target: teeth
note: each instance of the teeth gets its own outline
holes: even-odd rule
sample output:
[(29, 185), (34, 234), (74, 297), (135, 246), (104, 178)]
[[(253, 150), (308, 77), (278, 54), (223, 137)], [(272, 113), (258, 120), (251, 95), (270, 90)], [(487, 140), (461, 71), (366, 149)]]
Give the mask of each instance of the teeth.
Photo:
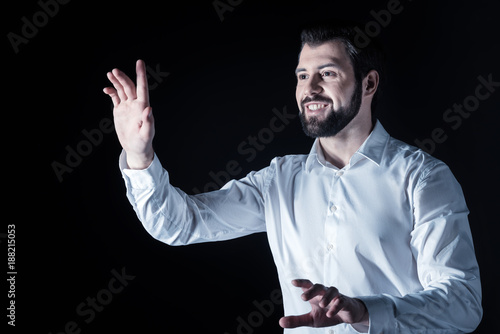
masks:
[(308, 106), (308, 110), (309, 109), (314, 111), (315, 110), (317, 110), (326, 106), (325, 104), (312, 104)]

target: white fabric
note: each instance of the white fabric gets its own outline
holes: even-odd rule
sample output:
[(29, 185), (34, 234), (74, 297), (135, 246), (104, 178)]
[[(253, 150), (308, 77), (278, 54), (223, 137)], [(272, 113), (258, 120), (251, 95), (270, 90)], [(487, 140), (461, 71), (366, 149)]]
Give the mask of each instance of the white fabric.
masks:
[[(127, 170), (125, 153), (121, 155), (120, 165), (126, 184), (128, 197), (144, 227), (153, 237), (170, 245), (177, 245), (230, 239), (266, 231), (280, 279), (286, 315), (307, 313), (311, 306), (300, 298), (301, 290), (291, 285), (291, 279), (303, 278), (329, 286), (336, 286), (342, 294), (364, 300), (370, 315), (369, 333), (456, 333), (473, 331), (482, 317), (479, 273), (467, 217), (468, 212), (461, 188), (446, 165), (420, 150), (390, 137), (378, 121), (371, 134), (350, 160), (349, 164), (340, 170), (325, 161), (317, 139), (309, 155), (290, 155), (273, 159), (269, 167), (250, 173), (242, 179), (228, 182), (221, 190), (191, 196), (170, 185), (168, 172), (162, 167), (157, 156), (146, 170)], [(284, 330), (289, 334), (336, 333), (357, 333), (350, 325), (343, 324), (332, 328)]]

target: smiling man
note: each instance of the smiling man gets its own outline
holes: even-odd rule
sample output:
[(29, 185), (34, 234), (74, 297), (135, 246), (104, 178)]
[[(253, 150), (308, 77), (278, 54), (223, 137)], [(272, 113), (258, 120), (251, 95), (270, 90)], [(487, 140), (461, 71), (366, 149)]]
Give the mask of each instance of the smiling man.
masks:
[(468, 211), (460, 186), (446, 165), (422, 151), (390, 137), (372, 113), (382, 72), (381, 53), (372, 45), (358, 50), (354, 44), (354, 28), (319, 25), (305, 29), (302, 34), (302, 46), (296, 71), (297, 79), (296, 97), (304, 132), (316, 139), (309, 154), (274, 158), (268, 167), (228, 183), (218, 191), (190, 196), (169, 184), (169, 176), (153, 150), (154, 122), (148, 96), (145, 64), (137, 61), (137, 86), (121, 71), (115, 69), (107, 74), (114, 87), (103, 89), (113, 100), (116, 131), (123, 149), (120, 165), (127, 189), (127, 196), (147, 231), (157, 239), (171, 245), (178, 245), (231, 239), (258, 232), (266, 232), (277, 269), (283, 294), (285, 316), (279, 321), (286, 333), (458, 333), (474, 331), (482, 316), (480, 279), (467, 217)]

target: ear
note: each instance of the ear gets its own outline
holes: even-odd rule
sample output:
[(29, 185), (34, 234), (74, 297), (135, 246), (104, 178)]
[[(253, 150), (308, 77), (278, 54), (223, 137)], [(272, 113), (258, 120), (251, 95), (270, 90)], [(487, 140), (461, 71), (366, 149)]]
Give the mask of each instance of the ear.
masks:
[(377, 71), (375, 70), (370, 70), (363, 80), (362, 84), (363, 90), (363, 96), (373, 96), (377, 90), (379, 82), (379, 75)]

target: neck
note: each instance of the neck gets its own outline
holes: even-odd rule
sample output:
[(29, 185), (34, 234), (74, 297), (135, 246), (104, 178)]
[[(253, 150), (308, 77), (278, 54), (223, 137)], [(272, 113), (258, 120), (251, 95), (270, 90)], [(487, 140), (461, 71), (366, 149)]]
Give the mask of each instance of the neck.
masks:
[(338, 168), (342, 168), (348, 164), (351, 158), (363, 143), (372, 131), (374, 123), (372, 125), (371, 117), (368, 119), (356, 119), (357, 117), (351, 121), (344, 129), (334, 136), (330, 137), (325, 137), (319, 138), (320, 145), (326, 160)]

